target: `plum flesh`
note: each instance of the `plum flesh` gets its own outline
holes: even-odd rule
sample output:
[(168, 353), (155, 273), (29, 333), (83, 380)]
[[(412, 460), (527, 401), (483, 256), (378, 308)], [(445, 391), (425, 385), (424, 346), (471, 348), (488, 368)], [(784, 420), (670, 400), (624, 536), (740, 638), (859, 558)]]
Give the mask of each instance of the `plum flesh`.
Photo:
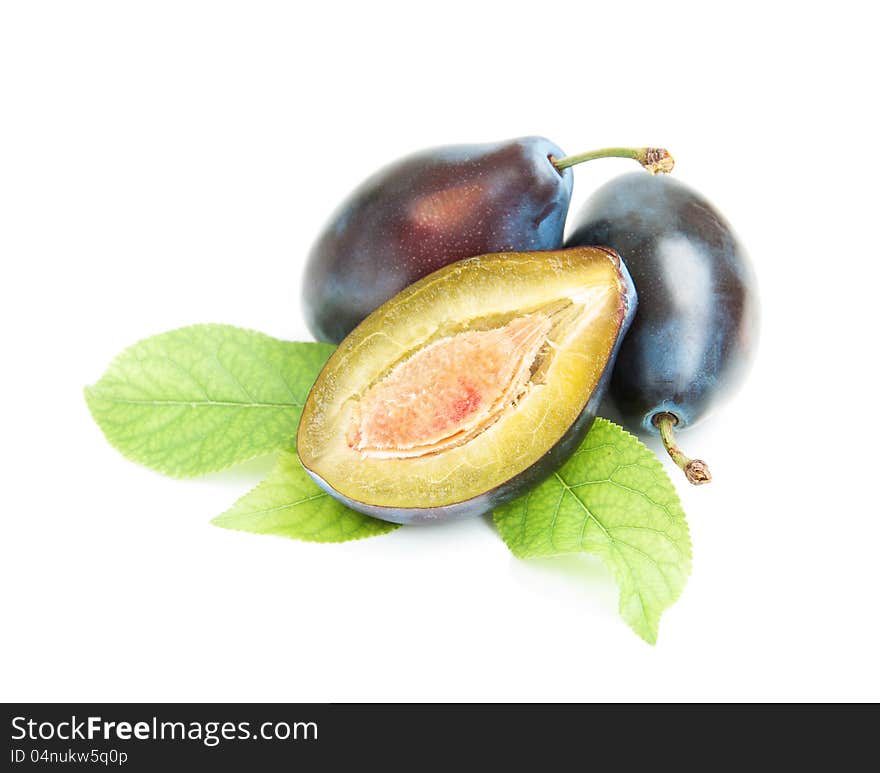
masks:
[(580, 248), (569, 250), (485, 255), (452, 264), (414, 284), (375, 311), (343, 341), (318, 378), (305, 404), (296, 445), (302, 464), (322, 488), (355, 510), (398, 523), (434, 521), (480, 514), (519, 495), (557, 468), (578, 447), (597, 413), (620, 342), (635, 311), (636, 299), (632, 282), (617, 255), (608, 249)]

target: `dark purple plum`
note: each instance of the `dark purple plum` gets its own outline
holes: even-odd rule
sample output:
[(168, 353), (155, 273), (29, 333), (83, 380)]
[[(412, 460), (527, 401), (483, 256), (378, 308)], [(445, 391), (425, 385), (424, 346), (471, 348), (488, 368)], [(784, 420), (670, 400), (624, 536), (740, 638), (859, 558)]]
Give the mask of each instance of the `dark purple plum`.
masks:
[(361, 184), (338, 209), (317, 239), (307, 259), (302, 288), (302, 302), (308, 328), (318, 340), (338, 343), (375, 308), (417, 280), (450, 263), (471, 256), (496, 252), (546, 250), (560, 248), (572, 190), (572, 165), (595, 158), (615, 156), (635, 159), (651, 171), (669, 171), (671, 158), (665, 150), (646, 148), (611, 148), (566, 158), (560, 148), (543, 137), (526, 137), (495, 143), (441, 147), (423, 151), (393, 163)]
[(737, 387), (747, 368), (756, 343), (759, 311), (754, 275), (747, 254), (725, 218), (701, 194), (675, 179), (628, 173), (614, 179), (596, 191), (575, 218), (566, 246), (604, 245), (617, 251), (628, 267), (639, 294), (639, 311), (623, 344), (612, 375), (609, 397), (632, 430), (661, 435), (669, 453), (693, 483), (709, 482), (710, 476), (705, 462), (690, 459), (676, 446), (673, 434), (696, 424)]
[(484, 255), (451, 264), (415, 283), (377, 309), (342, 342), (319, 375), (305, 403), (297, 437), (297, 450), (304, 467), (322, 488), (349, 507), (372, 516), (399, 523), (438, 521), (477, 515), (514, 498), (554, 471), (576, 450), (591, 425), (606, 388), (612, 364), (637, 304), (633, 285), (619, 257), (609, 249), (589, 247), (547, 252)]

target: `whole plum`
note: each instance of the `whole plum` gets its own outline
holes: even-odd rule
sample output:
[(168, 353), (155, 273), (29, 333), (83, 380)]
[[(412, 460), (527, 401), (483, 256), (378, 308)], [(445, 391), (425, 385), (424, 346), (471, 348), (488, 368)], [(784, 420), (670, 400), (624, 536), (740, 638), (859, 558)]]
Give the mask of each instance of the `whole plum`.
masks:
[(692, 483), (705, 483), (712, 478), (704, 461), (689, 459), (678, 447), (672, 434), (698, 423), (739, 385), (751, 360), (757, 337), (759, 311), (755, 280), (749, 257), (727, 221), (705, 197), (674, 178), (628, 174), (613, 179), (593, 194), (576, 217), (567, 246), (604, 245), (617, 251), (628, 267), (639, 294), (639, 308), (631, 329), (623, 342), (612, 377), (608, 395), (632, 430), (662, 435), (667, 450)]

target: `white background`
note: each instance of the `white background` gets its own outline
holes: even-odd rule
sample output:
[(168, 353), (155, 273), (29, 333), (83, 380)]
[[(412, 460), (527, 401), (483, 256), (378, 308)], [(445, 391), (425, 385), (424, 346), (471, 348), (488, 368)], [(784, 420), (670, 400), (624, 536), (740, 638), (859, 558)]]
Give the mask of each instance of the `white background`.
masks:
[[(761, 5), (723, 13), (716, 4), (460, 3), (151, 2), (5, 2), (0, 13), (0, 303), (3, 366), (0, 444), (2, 483), (0, 698), (11, 700), (880, 700), (878, 599), (877, 310), (878, 305), (876, 30), (860, 3)], [(517, 562), (484, 519), (339, 545), (317, 545), (220, 530), (207, 523), (269, 471), (271, 458), (192, 482), (167, 479), (127, 461), (105, 443), (80, 394), (120, 350), (142, 337), (194, 322), (230, 322), (289, 339), (308, 337), (297, 305), (303, 257), (328, 214), (351, 188), (387, 161), (424, 146), (500, 139), (542, 133), (571, 153), (612, 144), (665, 144), (678, 159), (677, 176), (704, 191), (734, 223), (757, 267), (764, 311), (762, 344), (751, 378), (741, 394), (682, 444), (711, 461), (716, 482), (695, 490), (676, 477), (692, 531), (695, 569), (682, 598), (663, 618), (656, 648), (640, 641), (616, 615), (616, 588), (601, 564), (588, 558)], [(598, 184), (632, 166), (609, 159), (575, 170), (575, 209)]]

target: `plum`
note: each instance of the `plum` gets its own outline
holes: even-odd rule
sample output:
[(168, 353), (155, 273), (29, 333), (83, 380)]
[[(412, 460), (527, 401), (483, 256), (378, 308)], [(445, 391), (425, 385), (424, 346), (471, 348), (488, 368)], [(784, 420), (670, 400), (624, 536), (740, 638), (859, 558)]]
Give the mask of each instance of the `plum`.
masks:
[(632, 281), (618, 256), (609, 249), (589, 247), (547, 252), (490, 254), (454, 263), (415, 283), (377, 309), (343, 341), (322, 370), (305, 402), (297, 438), (297, 450), (304, 467), (322, 488), (354, 510), (401, 524), (434, 521), (479, 514), (517, 496), (561, 465), (579, 445), (595, 417), (621, 340), (635, 311), (636, 297)]
[(596, 158), (623, 157), (635, 159), (651, 172), (670, 170), (673, 161), (665, 150), (652, 148), (608, 148), (567, 158), (556, 145), (541, 137), (528, 137), (493, 143), (443, 147), (420, 152), (392, 164), (363, 182), (338, 209), (318, 237), (307, 258), (302, 287), (302, 303), (308, 327), (317, 340), (337, 343), (375, 308), (417, 280), (454, 261), (476, 255), (514, 250), (527, 251), (560, 248), (572, 190), (572, 165)]
[(677, 445), (673, 434), (699, 422), (740, 383), (752, 358), (758, 330), (758, 299), (750, 260), (728, 222), (701, 194), (673, 178), (628, 174), (613, 179), (594, 193), (577, 216), (565, 245), (604, 245), (617, 251), (630, 271), (639, 294), (639, 310), (617, 358), (608, 395), (631, 430), (660, 435), (674, 461), (695, 485), (712, 479), (704, 461), (687, 457)]

